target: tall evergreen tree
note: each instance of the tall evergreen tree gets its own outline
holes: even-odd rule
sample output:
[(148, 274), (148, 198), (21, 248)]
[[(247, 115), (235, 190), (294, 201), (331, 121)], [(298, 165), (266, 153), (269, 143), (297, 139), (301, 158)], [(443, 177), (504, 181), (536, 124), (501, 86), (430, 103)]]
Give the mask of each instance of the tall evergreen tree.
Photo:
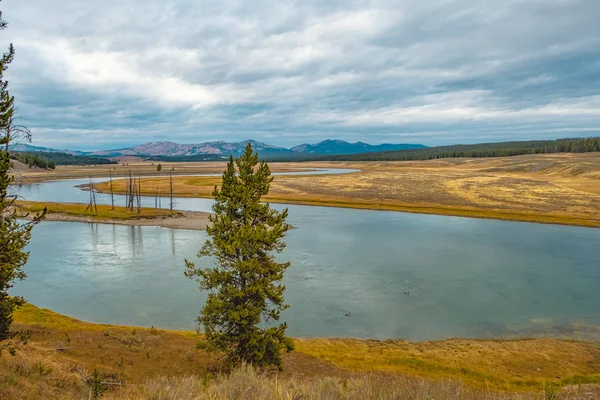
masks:
[[(29, 253), (23, 250), (30, 240), (33, 226), (39, 222), (46, 212), (38, 215), (30, 222), (21, 223), (17, 220), (22, 217), (14, 206), (15, 196), (8, 195), (8, 189), (14, 178), (10, 173), (11, 160), (8, 151), (9, 145), (14, 137), (10, 133), (15, 131), (14, 118), (14, 98), (8, 93), (8, 82), (4, 78), (3, 74), (14, 57), (14, 49), (11, 43), (8, 51), (0, 59), (0, 341), (10, 337), (10, 326), (12, 322), (12, 315), (16, 307), (25, 303), (23, 298), (10, 296), (8, 291), (17, 279), (22, 280), (27, 275), (21, 270), (27, 261)], [(3, 19), (0, 11), (0, 30), (6, 29), (6, 23)]]
[(199, 327), (203, 329), (209, 343), (226, 354), (227, 359), (233, 366), (245, 362), (261, 368), (273, 365), (282, 370), (281, 350), (293, 351), (293, 343), (285, 334), (287, 323), (278, 323), (281, 312), (289, 307), (284, 302), (285, 287), (280, 283), (289, 264), (275, 261), (274, 254), (282, 252), (285, 246), (283, 239), (289, 227), (286, 221), (288, 210), (279, 212), (271, 208), (269, 204), (261, 202), (261, 197), (268, 194), (273, 179), (269, 167), (264, 161), (258, 163), (258, 154), (254, 153), (249, 143), (243, 154), (235, 161), (231, 155), (227, 168), (223, 174), (221, 188), (215, 187), (213, 194), (216, 201), (207, 231), (210, 237), (199, 252), (197, 257), (214, 256), (216, 260), (215, 268), (198, 268), (190, 261), (186, 259), (186, 276), (198, 280), (201, 289), (209, 291), (208, 298), (197, 320)]

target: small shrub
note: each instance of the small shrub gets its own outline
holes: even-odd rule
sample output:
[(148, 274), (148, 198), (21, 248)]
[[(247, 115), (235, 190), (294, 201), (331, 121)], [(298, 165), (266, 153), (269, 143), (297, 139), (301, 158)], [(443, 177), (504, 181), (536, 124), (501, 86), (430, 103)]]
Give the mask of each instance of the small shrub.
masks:
[(196, 349), (201, 350), (207, 350), (209, 346), (208, 342), (204, 341), (198, 341), (196, 344)]
[(37, 369), (38, 373), (42, 376), (46, 376), (50, 374), (52, 372), (52, 368), (48, 367), (45, 367), (41, 362), (37, 364)]
[(31, 338), (31, 331), (23, 331), (25, 332), (20, 332), (19, 337), (21, 341), (25, 346)]
[(88, 380), (88, 383), (90, 387), (93, 398), (99, 398), (107, 389), (107, 385), (103, 381), (101, 374), (95, 369), (94, 370), (91, 376)]
[(10, 386), (13, 386), (17, 384), (19, 379), (17, 375), (13, 374), (9, 374), (5, 376), (4, 375), (3, 382)]
[(545, 400), (553, 400), (557, 399), (558, 395), (556, 386), (550, 384), (546, 386), (544, 392), (544, 396)]
[(213, 374), (208, 371), (204, 375), (202, 383), (204, 387), (207, 387), (210, 383), (213, 378)]

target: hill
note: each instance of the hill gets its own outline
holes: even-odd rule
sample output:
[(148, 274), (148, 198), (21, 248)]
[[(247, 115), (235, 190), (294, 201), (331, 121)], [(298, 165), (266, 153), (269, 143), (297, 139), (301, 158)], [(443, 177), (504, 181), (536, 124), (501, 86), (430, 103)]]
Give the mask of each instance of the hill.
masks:
[(192, 156), (203, 155), (216, 156), (220, 155), (225, 156), (241, 154), (244, 148), (248, 142), (252, 143), (253, 148), (262, 153), (273, 153), (290, 152), (290, 150), (283, 148), (270, 145), (252, 140), (241, 141), (243, 142), (230, 143), (222, 141), (201, 143), (197, 144), (179, 144), (167, 141), (153, 142), (127, 148), (111, 150), (104, 150), (91, 153), (92, 155), (99, 156), (113, 157), (124, 156), (142, 156), (146, 157), (159, 156), (173, 157), (178, 156)]
[(377, 152), (424, 148), (428, 147), (420, 144), (388, 144), (372, 145), (362, 142), (351, 143), (339, 140), (326, 140), (316, 144), (304, 144), (291, 148), (291, 151), (298, 153), (321, 154), (355, 154)]
[(117, 162), (109, 159), (84, 155), (80, 155), (57, 152), (50, 152), (40, 151), (26, 152), (12, 151), (10, 157), (30, 166), (36, 166), (43, 169), (54, 169), (56, 165), (75, 165), (79, 166), (117, 164)]
[(526, 141), (519, 141), (465, 145), (442, 146), (417, 149), (391, 151), (363, 154), (357, 154), (337, 155), (314, 157), (307, 159), (307, 161), (411, 161), (447, 158), (480, 157), (501, 157), (534, 154), (573, 153), (583, 153), (600, 151), (600, 137), (593, 137), (589, 138), (571, 138), (552, 140)]
[(361, 142), (351, 143), (339, 140), (326, 140), (316, 144), (304, 144), (290, 148), (274, 146), (253, 140), (246, 140), (240, 142), (230, 143), (222, 141), (193, 144), (179, 144), (167, 141), (153, 142), (128, 148), (98, 151), (90, 154), (97, 156), (111, 157), (128, 156), (138, 156), (150, 158), (154, 160), (189, 161), (207, 161), (225, 159), (231, 154), (235, 156), (241, 154), (247, 143), (251, 143), (254, 149), (263, 157), (270, 159), (302, 159), (317, 154), (353, 154), (392, 150), (426, 148), (422, 144), (390, 144), (372, 145)]
[(28, 144), (15, 144), (10, 146), (10, 151), (17, 152), (30, 152), (28, 153), (34, 152), (57, 153), (61, 153), (73, 155), (85, 155), (89, 153), (75, 150), (61, 149), (56, 149), (44, 147), (35, 146)]
[(454, 339), (437, 342), (414, 343), (401, 340), (295, 339), (296, 351), (284, 355), (285, 371), (259, 374), (248, 368), (221, 375), (222, 367), (221, 354), (208, 352), (203, 337), (191, 332), (168, 331), (152, 328), (130, 327), (87, 323), (27, 304), (15, 314), (15, 338), (7, 342), (0, 352), (0, 398), (14, 399), (67, 398), (90, 398), (91, 389), (101, 389), (105, 399), (351, 399), (460, 399), (464, 400), (537, 399), (597, 399), (600, 377), (600, 349), (593, 343), (547, 339), (515, 340), (492, 340)]

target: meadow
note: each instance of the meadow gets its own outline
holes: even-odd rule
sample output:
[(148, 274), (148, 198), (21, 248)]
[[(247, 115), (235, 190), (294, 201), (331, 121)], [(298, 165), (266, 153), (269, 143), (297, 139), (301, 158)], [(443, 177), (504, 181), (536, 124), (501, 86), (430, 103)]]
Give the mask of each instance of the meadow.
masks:
[(15, 338), (3, 345), (0, 357), (0, 397), (28, 399), (47, 398), (79, 398), (98, 385), (107, 390), (103, 398), (160, 399), (408, 399), (590, 399), (600, 394), (600, 346), (592, 343), (546, 339), (514, 340), (454, 339), (436, 342), (413, 343), (401, 340), (295, 339), (296, 351), (285, 356), (285, 372), (274, 371), (259, 373), (246, 366), (227, 375), (218, 353), (208, 352), (202, 336), (193, 332), (167, 331), (158, 329), (94, 324), (84, 322), (27, 304), (15, 314)]
[[(271, 191), (266, 200), (272, 202), (395, 211), (571, 225), (600, 227), (600, 155), (596, 153), (579, 154), (532, 155), (497, 158), (468, 158), (399, 162), (272, 163), (274, 172), (297, 171), (301, 168), (358, 168), (359, 172), (336, 175), (312, 175), (276, 176)], [(220, 177), (174, 176), (174, 195), (181, 197), (210, 197), (214, 186), (220, 183)], [(169, 177), (146, 177), (141, 180), (142, 194), (152, 196), (157, 187), (161, 194), (169, 193)], [(213, 173), (224, 168), (223, 163), (184, 163), (175, 167), (176, 173)], [(125, 183), (117, 181), (113, 184), (116, 193), (125, 193)], [(133, 172), (143, 176), (149, 167), (142, 162)], [(95, 185), (101, 192), (109, 192), (109, 184)], [(70, 177), (73, 171), (65, 168), (49, 174), (67, 172)], [(87, 173), (101, 173), (101, 169), (90, 168)]]

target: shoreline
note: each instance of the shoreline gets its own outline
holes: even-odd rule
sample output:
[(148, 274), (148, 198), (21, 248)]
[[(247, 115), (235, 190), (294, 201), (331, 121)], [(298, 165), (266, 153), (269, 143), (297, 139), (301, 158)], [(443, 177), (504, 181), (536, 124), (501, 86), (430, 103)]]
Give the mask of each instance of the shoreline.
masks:
[[(420, 204), (416, 203), (410, 204), (369, 203), (357, 201), (345, 201), (321, 199), (304, 199), (286, 198), (274, 196), (265, 196), (265, 202), (276, 204), (285, 204), (309, 206), (356, 209), (375, 211), (401, 212), (415, 214), (446, 216), (479, 219), (488, 219), (506, 221), (582, 227), (595, 229), (600, 228), (600, 219), (588, 218), (566, 214), (558, 214), (554, 215), (529, 213), (514, 211), (504, 211), (489, 209), (480, 209), (467, 207)], [(211, 199), (212, 195), (181, 193), (174, 193), (174, 197), (185, 198), (198, 198)], [(82, 190), (86, 190), (87, 184), (77, 186)], [(106, 190), (96, 189), (100, 193), (106, 194)], [(153, 197), (142, 193), (142, 197)], [(115, 191), (115, 194), (124, 195), (119, 191)]]
[(165, 209), (141, 208), (140, 214), (125, 207), (116, 206), (113, 208), (107, 205), (98, 205), (94, 213), (86, 213), (87, 205), (82, 203), (62, 203), (50, 202), (16, 201), (15, 207), (24, 213), (23, 219), (32, 220), (37, 213), (47, 210), (44, 221), (91, 223), (131, 226), (154, 226), (172, 229), (197, 230), (206, 230), (209, 223), (210, 213), (198, 211), (172, 211)]
[[(578, 384), (600, 385), (600, 364), (593, 360), (600, 360), (600, 342), (538, 338), (478, 339), (470, 338), (454, 338), (435, 341), (415, 342), (398, 339), (381, 340), (344, 338), (293, 338), (297, 350), (284, 356), (286, 375), (308, 378), (323, 374), (335, 377), (368, 374), (413, 377), (420, 379), (449, 379), (461, 382), (475, 389), (523, 392), (543, 390), (550, 383), (557, 388)], [(26, 304), (15, 311), (15, 330), (30, 332), (30, 349), (45, 349), (46, 354), (80, 364), (96, 367), (99, 363), (105, 371), (115, 373), (133, 383), (144, 383), (148, 375), (165, 374), (184, 375), (219, 365), (218, 356), (205, 351), (203, 335), (190, 331), (120, 325), (90, 323), (30, 304)]]
[[(87, 223), (128, 226), (153, 226), (171, 229), (194, 230), (201, 231), (205, 231), (209, 222), (208, 217), (209, 213), (186, 211), (173, 216), (167, 217), (158, 217), (120, 220), (118, 219), (107, 219), (95, 218), (92, 216), (77, 216), (64, 213), (48, 213), (43, 221)], [(32, 220), (32, 216), (28, 216), (24, 219)]]
[[(597, 207), (600, 203), (600, 184), (594, 186), (599, 179), (592, 179), (595, 175), (569, 175), (560, 171), (578, 164), (569, 157), (522, 157), (518, 156), (506, 158), (455, 160), (439, 160), (424, 162), (380, 163), (316, 163), (302, 164), (296, 163), (277, 165), (279, 171), (296, 171), (300, 168), (312, 169), (321, 168), (348, 168), (360, 170), (355, 174), (315, 176), (308, 179), (302, 176), (286, 177), (277, 177), (276, 183), (281, 182), (264, 200), (272, 203), (413, 213), (419, 214), (546, 224), (592, 228), (600, 228), (600, 214)], [(180, 174), (213, 172), (220, 168), (219, 163), (176, 165), (175, 185), (183, 183), (179, 191), (175, 188), (174, 195), (183, 198), (212, 198), (212, 188), (221, 180), (219, 176), (189, 179), (196, 182), (185, 182)], [(150, 170), (148, 165), (139, 165), (136, 173), (143, 176), (142, 184), (142, 196), (152, 197), (152, 190), (143, 187), (147, 178), (162, 181), (161, 194), (165, 189), (165, 178)], [(74, 178), (69, 167), (51, 176), (35, 175), (38, 181)], [(544, 175), (530, 170), (532, 161), (548, 169), (547, 163), (552, 163), (560, 174), (551, 175), (552, 169)], [(588, 162), (598, 159), (598, 167), (588, 167), (590, 174), (600, 169), (600, 158), (587, 155), (581, 159)], [(507, 193), (524, 197), (511, 206), (506, 201)], [(409, 196), (396, 195), (398, 188), (421, 194)], [(106, 175), (106, 170), (88, 168), (93, 176)], [(94, 186), (100, 193), (109, 193), (101, 183)], [(475, 191), (469, 191), (470, 184), (481, 188)], [(576, 182), (565, 183), (567, 178), (580, 179)], [(115, 194), (124, 194), (120, 188), (115, 187)], [(558, 193), (549, 199), (544, 193)], [(123, 177), (113, 173), (116, 182)], [(30, 179), (24, 174), (25, 182)], [(378, 189), (375, 184), (384, 186)], [(399, 176), (407, 178), (395, 179)]]

